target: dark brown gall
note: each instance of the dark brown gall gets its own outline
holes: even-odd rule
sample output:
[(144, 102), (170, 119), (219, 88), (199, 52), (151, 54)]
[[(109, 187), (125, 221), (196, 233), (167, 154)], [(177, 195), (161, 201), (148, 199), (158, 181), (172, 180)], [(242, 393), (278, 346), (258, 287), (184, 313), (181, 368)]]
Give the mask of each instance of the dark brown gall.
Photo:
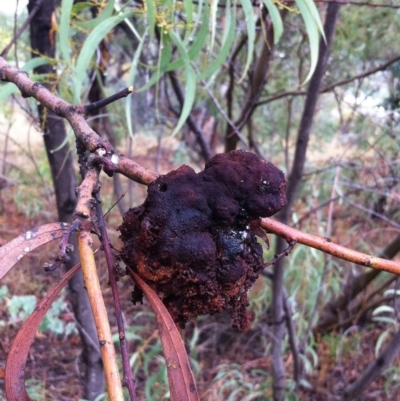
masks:
[[(191, 167), (183, 166), (157, 179), (148, 187), (148, 194), (144, 204), (127, 212), (119, 229), (124, 246), (121, 252), (121, 259), (138, 273), (158, 294), (176, 322), (182, 326), (190, 319), (202, 314), (213, 314), (229, 309), (234, 326), (246, 331), (251, 321), (251, 314), (245, 310), (248, 305), (247, 292), (259, 275), (263, 267), (262, 247), (257, 242), (255, 232), (260, 232), (260, 217), (272, 216), (286, 205), (286, 184), (283, 173), (272, 164), (264, 161), (254, 154), (243, 151), (234, 151), (227, 154), (216, 155), (206, 165), (204, 170), (197, 175)], [(142, 300), (142, 293), (136, 286), (133, 292), (134, 303)]]

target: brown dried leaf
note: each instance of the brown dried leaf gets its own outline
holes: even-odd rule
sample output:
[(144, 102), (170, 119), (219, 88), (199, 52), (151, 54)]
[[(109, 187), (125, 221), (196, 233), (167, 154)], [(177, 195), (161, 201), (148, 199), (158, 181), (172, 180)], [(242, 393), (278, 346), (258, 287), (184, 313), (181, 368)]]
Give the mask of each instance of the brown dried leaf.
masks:
[(30, 252), (36, 248), (46, 243), (59, 238), (62, 236), (68, 227), (68, 223), (50, 223), (33, 229), (5, 244), (4, 246), (0, 247), (0, 280), (6, 275), (11, 268)]
[(9, 401), (32, 401), (25, 390), (24, 376), (26, 360), (31, 345), (42, 320), (52, 304), (68, 281), (80, 268), (80, 263), (65, 274), (62, 279), (54, 288), (49, 291), (23, 325), (14, 339), (7, 357), (5, 372), (5, 383), (6, 399)]
[(154, 291), (135, 273), (131, 269), (127, 268), (129, 273), (143, 292), (150, 303), (155, 314), (159, 330), (165, 358), (166, 362), (169, 382), (171, 397), (171, 401), (198, 401), (200, 400), (195, 383), (193, 374), (191, 370), (188, 357), (182, 340), (179, 332), (167, 309)]

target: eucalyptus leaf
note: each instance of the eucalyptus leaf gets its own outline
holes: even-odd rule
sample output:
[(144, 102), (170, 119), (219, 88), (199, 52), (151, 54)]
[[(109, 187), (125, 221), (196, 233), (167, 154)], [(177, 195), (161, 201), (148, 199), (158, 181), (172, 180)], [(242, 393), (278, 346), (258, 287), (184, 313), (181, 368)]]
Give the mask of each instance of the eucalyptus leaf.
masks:
[[(141, 53), (142, 53), (144, 44), (147, 37), (148, 32), (148, 28), (147, 28), (140, 41), (136, 50), (131, 66), (129, 74), (128, 82), (128, 86), (134, 86), (134, 82)], [(125, 102), (125, 108), (126, 118), (129, 135), (133, 137), (132, 117), (131, 108), (131, 96), (127, 95)]]
[(314, 1), (312, 0), (304, 0), (317, 26), (320, 33), (326, 42), (325, 34), (322, 22), (320, 16), (319, 12)]
[(145, 0), (147, 14), (148, 26), (150, 30), (150, 41), (153, 41), (155, 31), (156, 17), (156, 9), (154, 0)]
[(131, 12), (127, 12), (127, 13), (109, 18), (96, 27), (89, 35), (86, 39), (81, 50), (77, 60), (75, 72), (75, 101), (79, 104), (81, 95), (80, 94), (82, 88), (82, 84), (86, 76), (87, 68), (88, 70), (93, 55), (102, 39), (117, 25), (126, 18), (134, 14)]
[(186, 79), (184, 97), (184, 102), (179, 120), (172, 134), (172, 136), (176, 134), (181, 128), (184, 124), (188, 117), (191, 111), (194, 102), (196, 90), (196, 76), (195, 72), (190, 64), (190, 61), (182, 42), (178, 35), (175, 32), (171, 31), (170, 34), (172, 40), (175, 44), (179, 53), (180, 53), (185, 65), (185, 77)]
[(305, 24), (310, 46), (310, 56), (311, 60), (309, 72), (306, 78), (302, 84), (303, 85), (309, 81), (313, 74), (315, 70), (318, 61), (319, 51), (319, 32), (318, 27), (312, 14), (311, 13), (309, 8), (304, 0), (295, 0), (298, 7), (300, 11)]
[(207, 78), (216, 73), (227, 59), (231, 50), (235, 38), (235, 34), (236, 20), (235, 22), (236, 15), (235, 11), (231, 11), (231, 4), (230, 0), (228, 0), (226, 4), (226, 13), (225, 28), (223, 36), (221, 48), (218, 53), (218, 56), (213, 61), (209, 63), (209, 67), (197, 76), (197, 80), (200, 81)]
[[(218, 4), (218, 0), (212, 0), (211, 3), (211, 11), (210, 26), (211, 38), (210, 42), (209, 51), (210, 55), (213, 50), (215, 40), (216, 32), (217, 18)], [(230, 12), (230, 3), (228, 0), (226, 7), (226, 12), (228, 15), (228, 9)], [(228, 2), (229, 4), (229, 9), (228, 6)]]
[(111, 16), (114, 10), (114, 6), (115, 0), (109, 0), (106, 4), (105, 8), (104, 9), (100, 14), (99, 16), (89, 21), (81, 22), (76, 22), (76, 25), (84, 29), (92, 29), (94, 28), (107, 19)]
[(160, 55), (156, 70), (148, 82), (135, 92), (141, 92), (149, 88), (158, 82), (158, 81), (168, 69), (169, 64), (172, 54), (172, 45), (170, 35), (171, 32), (167, 34), (162, 32), (161, 38), (162, 38), (160, 46)]
[[(204, 44), (208, 35), (208, 29), (207, 25), (209, 17), (209, 8), (206, 2), (204, 10), (203, 17), (199, 32), (197, 33), (192, 45), (186, 52), (190, 60), (192, 60), (200, 54)], [(168, 65), (167, 71), (171, 71), (175, 70), (184, 66), (183, 58), (179, 58)]]
[(274, 44), (278, 43), (283, 33), (283, 22), (279, 10), (272, 0), (263, 0), (263, 2), (267, 9), (271, 19), (274, 30)]
[(256, 36), (256, 26), (254, 16), (253, 4), (252, 4), (251, 0), (240, 0), (245, 17), (245, 21), (247, 29), (247, 38), (248, 36), (247, 45), (247, 55), (245, 67), (239, 82), (241, 82), (245, 77), (253, 59), (255, 38)]
[(69, 64), (71, 63), (70, 52), (69, 40), (70, 24), (71, 11), (73, 6), (74, 0), (62, 0), (61, 7), (61, 12), (59, 28), (59, 46), (61, 55), (64, 60)]

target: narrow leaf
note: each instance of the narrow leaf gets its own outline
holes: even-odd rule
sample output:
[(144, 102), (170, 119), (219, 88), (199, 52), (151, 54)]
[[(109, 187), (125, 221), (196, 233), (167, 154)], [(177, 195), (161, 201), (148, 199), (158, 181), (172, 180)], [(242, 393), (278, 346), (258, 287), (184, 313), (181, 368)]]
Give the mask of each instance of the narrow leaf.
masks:
[(311, 60), (309, 72), (305, 80), (302, 85), (309, 81), (315, 70), (318, 61), (319, 51), (319, 37), (318, 28), (314, 19), (310, 12), (308, 7), (304, 0), (295, 0), (298, 7), (300, 11), (305, 24), (308, 37), (310, 45), (310, 56)]
[(70, 65), (71, 60), (70, 55), (69, 36), (70, 26), (70, 21), (71, 13), (74, 1), (75, 0), (62, 0), (61, 7), (61, 11), (59, 31), (59, 39), (60, 43), (59, 45), (62, 58)]
[(324, 39), (326, 41), (324, 28), (321, 20), (319, 12), (313, 0), (304, 0), (316, 24), (320, 33)]
[(9, 270), (31, 251), (46, 243), (59, 238), (63, 235), (68, 228), (68, 223), (50, 223), (31, 230), (0, 247), (0, 280), (7, 274)]
[(171, 39), (169, 34), (164, 34), (163, 32), (162, 37), (161, 48), (159, 61), (157, 66), (157, 70), (153, 74), (149, 81), (135, 92), (141, 92), (148, 89), (153, 85), (158, 82), (158, 81), (167, 70), (172, 54), (172, 46)]
[[(207, 25), (209, 17), (209, 8), (206, 2), (203, 17), (203, 18), (199, 32), (196, 35), (191, 47), (186, 51), (189, 60), (193, 60), (197, 56), (198, 56), (202, 49), (208, 35), (208, 29)], [(179, 58), (168, 65), (167, 71), (172, 71), (182, 67), (184, 64), (183, 58)]]
[(222, 45), (220, 50), (216, 59), (212, 61), (207, 69), (197, 76), (198, 81), (205, 79), (209, 77), (218, 71), (221, 66), (227, 59), (231, 49), (233, 43), (235, 38), (235, 13), (231, 11), (231, 5), (230, 0), (228, 0), (226, 4), (226, 14), (225, 29), (222, 41)]
[(394, 308), (390, 306), (386, 305), (382, 305), (378, 307), (373, 311), (372, 316), (375, 316), (382, 313), (389, 313), (393, 314), (394, 312)]
[(386, 330), (380, 335), (376, 343), (375, 350), (375, 357), (378, 358), (379, 356), (380, 350), (383, 344), (387, 338), (390, 333), (390, 330)]
[(145, 1), (147, 12), (148, 26), (150, 30), (150, 42), (152, 42), (154, 37), (156, 20), (156, 9), (154, 0), (145, 0)]
[(92, 58), (100, 42), (107, 34), (110, 31), (117, 25), (126, 18), (134, 14), (132, 12), (128, 12), (121, 15), (109, 18), (104, 21), (93, 30), (86, 39), (81, 50), (77, 60), (76, 67), (75, 99), (76, 103), (80, 103), (82, 84), (86, 76), (86, 72), (90, 64)]
[(0, 92), (0, 101), (2, 101), (6, 99), (13, 94), (15, 94), (19, 92), (19, 90), (17, 86), (15, 84), (11, 83), (7, 83), (7, 84), (1, 87)]
[(186, 79), (184, 97), (184, 102), (179, 120), (171, 136), (173, 136), (179, 131), (186, 121), (191, 111), (194, 102), (196, 89), (196, 75), (191, 65), (190, 66), (190, 61), (183, 45), (179, 37), (172, 30), (170, 33), (171, 38), (175, 44), (184, 62), (185, 66), (185, 77)]
[[(217, 20), (218, 0), (212, 0), (211, 5), (211, 10), (210, 27), (211, 37), (209, 49), (209, 53), (211, 54), (213, 50), (215, 39)], [(229, 9), (230, 12), (230, 3), (228, 8), (228, 3), (226, 7), (226, 10), (227, 14)]]
[(263, 0), (263, 2), (266, 7), (271, 18), (274, 30), (274, 44), (278, 43), (283, 33), (283, 22), (279, 10), (272, 0)]
[(242, 7), (244, 13), (248, 39), (247, 42), (247, 55), (245, 67), (241, 77), (239, 80), (239, 83), (244, 79), (246, 75), (251, 63), (253, 58), (255, 38), (256, 34), (256, 26), (254, 18), (254, 12), (252, 2), (249, 0), (240, 0)]
[[(140, 41), (137, 47), (131, 66), (129, 74), (128, 82), (128, 86), (134, 86), (134, 82), (140, 57), (145, 41), (146, 37), (147, 39), (148, 28), (147, 28)], [(131, 100), (131, 96), (127, 96), (125, 102), (125, 108), (126, 118), (129, 135), (133, 138), (132, 116), (131, 107), (132, 103)]]
[(115, 0), (109, 0), (106, 4), (105, 8), (104, 9), (100, 14), (99, 16), (89, 21), (81, 22), (76, 22), (76, 25), (84, 29), (92, 29), (94, 28), (107, 19), (111, 16), (114, 10), (114, 6)]
[(186, 25), (185, 42), (186, 40), (190, 34), (191, 30), (191, 26), (193, 25), (193, 1), (191, 0), (183, 0), (184, 7), (185, 11), (186, 19)]
[(199, 401), (200, 399), (196, 387), (193, 374), (190, 368), (189, 359), (179, 332), (167, 309), (154, 291), (135, 273), (128, 267), (128, 272), (143, 292), (150, 303), (156, 318), (167, 367), (168, 377), (170, 387), (171, 401)]
[(7, 357), (5, 372), (5, 385), (6, 399), (9, 401), (32, 401), (26, 393), (24, 376), (25, 370), (25, 366), (29, 350), (41, 323), (45, 315), (68, 281), (80, 268), (80, 263), (66, 273), (58, 284), (49, 291), (25, 322), (14, 339)]

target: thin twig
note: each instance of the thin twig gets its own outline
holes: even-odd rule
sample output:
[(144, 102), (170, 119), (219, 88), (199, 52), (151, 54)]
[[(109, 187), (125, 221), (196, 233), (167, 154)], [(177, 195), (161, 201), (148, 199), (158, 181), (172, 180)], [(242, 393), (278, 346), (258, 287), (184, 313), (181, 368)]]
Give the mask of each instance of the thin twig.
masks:
[(282, 252), (274, 256), (274, 258), (268, 262), (264, 264), (264, 268), (273, 265), (279, 260), (285, 256), (288, 256), (292, 251), (297, 242), (298, 241), (293, 239), (288, 241), (288, 247)]
[(118, 290), (115, 268), (115, 260), (111, 248), (106, 228), (102, 209), (100, 196), (98, 192), (95, 195), (98, 224), (101, 235), (101, 240), (103, 247), (107, 264), (109, 275), (109, 282), (111, 287), (114, 303), (121, 350), (123, 373), (123, 379), (122, 384), (128, 388), (131, 401), (135, 401), (137, 400), (135, 392), (134, 380), (132, 374), (129, 361), (129, 356), (122, 313)]
[[(356, 80), (364, 78), (374, 74), (378, 72), (386, 70), (388, 67), (397, 62), (400, 61), (400, 56), (396, 56), (385, 63), (377, 67), (346, 79), (329, 85), (321, 89), (319, 93), (326, 93), (330, 91), (339, 86), (343, 86)], [(268, 98), (262, 99), (257, 103), (257, 106), (264, 105), (271, 102), (287, 97), (292, 96), (305, 96), (307, 93), (307, 91), (301, 90), (296, 90), (292, 91), (279, 92), (271, 95)]]
[(6, 57), (7, 55), (14, 43), (16, 43), (19, 38), (28, 26), (30, 22), (36, 14), (40, 8), (43, 1), (44, 0), (38, 0), (27, 18), (19, 30), (15, 32), (15, 33), (9, 44), (4, 48), (0, 54), (1, 57)]

